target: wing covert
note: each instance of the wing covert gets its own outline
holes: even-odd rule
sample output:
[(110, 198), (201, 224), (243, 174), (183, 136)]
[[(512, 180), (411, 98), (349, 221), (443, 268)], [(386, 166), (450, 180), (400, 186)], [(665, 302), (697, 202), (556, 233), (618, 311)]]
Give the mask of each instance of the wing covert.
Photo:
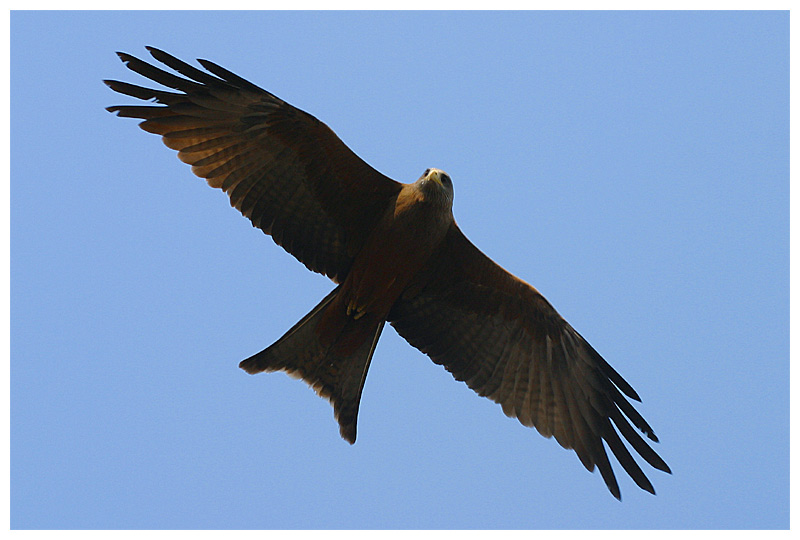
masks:
[(654, 493), (652, 485), (631, 455), (619, 435), (648, 463), (659, 470), (670, 472), (667, 465), (633, 428), (638, 428), (652, 440), (657, 441), (652, 429), (625, 397), (640, 401), (635, 391), (555, 310), (535, 288), (504, 270), (476, 248), (453, 223), (441, 248), (392, 309), (388, 319), (401, 336), (479, 394), (501, 404), (504, 413), (537, 430), (545, 437), (554, 437), (561, 446), (575, 451), (583, 465), (590, 471), (597, 466), (607, 486), (615, 497), (620, 498), (619, 488), (604, 447), (605, 443), (625, 470), (641, 488)]
[(141, 119), (140, 128), (161, 135), (166, 146), (178, 151), (179, 158), (192, 166), (193, 172), (227, 193), (233, 206), (311, 270), (322, 273), (339, 282), (345, 277), (354, 255), (402, 185), (378, 172), (357, 156), (321, 121), (210, 61), (199, 60), (206, 72), (155, 48), (147, 47), (153, 57), (179, 74), (170, 73), (124, 53), (117, 53), (129, 69), (172, 90), (151, 89), (119, 81), (105, 81), (109, 87), (120, 93), (156, 103), (149, 105), (112, 106), (107, 109), (121, 116)]

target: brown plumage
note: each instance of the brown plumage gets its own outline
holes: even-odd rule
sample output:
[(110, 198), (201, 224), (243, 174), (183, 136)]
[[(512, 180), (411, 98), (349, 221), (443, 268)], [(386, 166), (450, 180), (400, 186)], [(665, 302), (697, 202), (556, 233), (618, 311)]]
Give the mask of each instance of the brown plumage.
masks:
[(206, 72), (150, 47), (152, 56), (181, 75), (175, 75), (121, 52), (119, 56), (130, 69), (173, 90), (156, 90), (117, 81), (104, 81), (115, 91), (156, 104), (107, 108), (121, 116), (142, 119), (141, 128), (157, 135), (199, 176), (227, 193), (233, 206), (311, 270), (326, 275), (339, 285), (276, 343), (239, 364), (248, 373), (282, 370), (301, 378), (332, 403), (342, 436), (353, 444), (361, 392), (374, 349), (386, 320), (409, 342), (479, 394), (500, 403), (505, 414), (574, 450), (588, 471), (597, 467), (614, 497), (621, 495), (605, 449), (604, 442), (636, 484), (654, 494), (652, 485), (627, 449), (623, 439), (651, 466), (669, 473), (669, 467), (633, 428), (658, 441), (649, 425), (625, 397), (640, 401), (635, 391), (554, 309), (535, 288), (507, 272), (482, 253), (461, 233), (452, 216), (453, 188), (448, 174), (430, 168), (413, 184), (401, 184), (376, 171), (348, 149), (324, 123), (210, 61), (199, 60)]

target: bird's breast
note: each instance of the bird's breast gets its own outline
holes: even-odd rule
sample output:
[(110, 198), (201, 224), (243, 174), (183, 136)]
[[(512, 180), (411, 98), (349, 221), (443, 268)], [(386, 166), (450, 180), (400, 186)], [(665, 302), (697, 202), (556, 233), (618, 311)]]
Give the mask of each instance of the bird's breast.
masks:
[(342, 292), (349, 313), (360, 316), (367, 311), (385, 317), (389, 310), (411, 280), (426, 263), (443, 239), (452, 221), (452, 215), (449, 209), (430, 204), (423, 200), (398, 197), (397, 203), (389, 209), (369, 236), (363, 248), (357, 255), (349, 273), (343, 284)]

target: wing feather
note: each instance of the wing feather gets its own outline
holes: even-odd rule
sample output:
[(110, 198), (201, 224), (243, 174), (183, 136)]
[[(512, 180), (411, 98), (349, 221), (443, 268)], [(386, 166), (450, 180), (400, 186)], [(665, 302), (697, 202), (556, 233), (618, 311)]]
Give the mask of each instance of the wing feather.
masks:
[(124, 95), (155, 102), (151, 105), (121, 105), (107, 108), (121, 116), (141, 119), (140, 128), (161, 135), (165, 145), (178, 152), (178, 158), (192, 166), (194, 173), (228, 194), (231, 204), (276, 242), (312, 270), (340, 281), (347, 273), (354, 257), (402, 185), (379, 173), (358, 157), (323, 123), (248, 81), (209, 61), (199, 60), (204, 71), (155, 48), (147, 47), (153, 58), (178, 74), (172, 73), (125, 53), (117, 53), (129, 69), (172, 90), (158, 90), (119, 81), (104, 81), (111, 89)]
[(633, 428), (638, 429), (657, 442), (653, 430), (625, 397), (639, 401), (638, 394), (552, 307), (536, 289), (505, 271), (473, 246), (453, 223), (444, 242), (390, 312), (389, 321), (407, 341), (424, 352), (479, 394), (499, 403), (506, 414), (534, 427), (545, 437), (554, 437), (561, 446), (575, 451), (582, 464), (590, 471), (597, 467), (608, 488), (615, 497), (620, 498), (619, 487), (606, 451), (607, 446), (625, 471), (640, 488), (653, 493), (653, 487), (629, 450), (626, 443), (647, 463), (657, 469), (670, 473), (669, 467)]

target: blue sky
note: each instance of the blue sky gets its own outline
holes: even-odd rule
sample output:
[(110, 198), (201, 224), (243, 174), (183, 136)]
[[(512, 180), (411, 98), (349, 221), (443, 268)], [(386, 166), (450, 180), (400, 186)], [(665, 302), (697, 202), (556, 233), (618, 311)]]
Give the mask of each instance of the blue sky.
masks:
[[(14, 12), (11, 21), (11, 528), (482, 528), (787, 528), (789, 517), (789, 12), (276, 13)], [(639, 407), (662, 441), (656, 446), (675, 474), (649, 473), (658, 495), (643, 493), (617, 467), (623, 502), (610, 497), (598, 473), (589, 474), (572, 453), (503, 415), (500, 407), (469, 390), (386, 327), (365, 384), (355, 446), (340, 439), (330, 406), (305, 385), (282, 374), (248, 376), (236, 364), (281, 336), (332, 288), (255, 229), (153, 136), (106, 112), (104, 106), (129, 102), (100, 83), (105, 78), (142, 82), (113, 55), (118, 49), (144, 58), (147, 44), (188, 60), (210, 58), (326, 122), (360, 156), (387, 176), (410, 183), (429, 166), (447, 170), (455, 184), (454, 216), (467, 236), (498, 263), (537, 287), (572, 325), (635, 387), (644, 400)]]

